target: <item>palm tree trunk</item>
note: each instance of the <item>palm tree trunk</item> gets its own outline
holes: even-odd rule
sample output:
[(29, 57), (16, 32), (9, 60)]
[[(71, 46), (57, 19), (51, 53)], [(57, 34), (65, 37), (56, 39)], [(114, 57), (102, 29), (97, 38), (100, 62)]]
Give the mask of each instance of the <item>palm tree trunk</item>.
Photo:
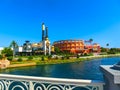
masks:
[(15, 53), (15, 49), (13, 47), (13, 61), (14, 59)]

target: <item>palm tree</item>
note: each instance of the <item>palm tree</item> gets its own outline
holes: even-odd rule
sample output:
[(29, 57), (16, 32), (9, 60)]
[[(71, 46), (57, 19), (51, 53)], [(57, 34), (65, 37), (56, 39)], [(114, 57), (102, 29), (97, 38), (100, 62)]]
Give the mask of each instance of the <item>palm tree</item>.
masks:
[(91, 37), (89, 40), (90, 44), (92, 44), (93, 40)]
[(89, 41), (91, 48), (90, 47), (90, 52), (93, 52), (93, 48), (92, 44), (93, 40), (91, 37), (88, 41)]
[(109, 43), (107, 43), (106, 45), (108, 48), (109, 44)]
[(109, 51), (109, 47), (108, 49), (109, 43), (106, 44), (107, 48), (107, 53)]
[(15, 53), (15, 49), (18, 48), (18, 44), (13, 40), (10, 45), (10, 48), (13, 48), (13, 58), (14, 60)]

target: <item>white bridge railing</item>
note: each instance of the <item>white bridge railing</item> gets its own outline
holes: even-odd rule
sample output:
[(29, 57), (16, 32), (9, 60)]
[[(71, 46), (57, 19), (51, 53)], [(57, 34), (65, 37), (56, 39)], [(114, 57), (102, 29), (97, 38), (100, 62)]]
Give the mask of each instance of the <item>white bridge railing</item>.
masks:
[(66, 79), (54, 78), (38, 77), (28, 76), (12, 75), (4, 74), (0, 74), (0, 90), (103, 90), (103, 87), (104, 83), (99, 81), (86, 80), (76, 79)]

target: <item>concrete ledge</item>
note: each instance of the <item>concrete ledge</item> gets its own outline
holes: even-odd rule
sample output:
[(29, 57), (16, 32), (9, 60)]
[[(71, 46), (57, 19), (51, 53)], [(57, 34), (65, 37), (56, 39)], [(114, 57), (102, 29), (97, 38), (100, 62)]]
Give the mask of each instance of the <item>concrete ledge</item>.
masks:
[(103, 73), (104, 78), (105, 82), (105, 86), (104, 89), (107, 90), (120, 90), (120, 70), (116, 70), (112, 68), (114, 67), (111, 65), (103, 65), (101, 66), (100, 67), (100, 68)]
[(115, 84), (120, 84), (120, 70), (116, 70), (112, 68), (114, 66), (112, 65), (101, 65), (100, 68), (103, 73), (107, 76), (114, 81)]

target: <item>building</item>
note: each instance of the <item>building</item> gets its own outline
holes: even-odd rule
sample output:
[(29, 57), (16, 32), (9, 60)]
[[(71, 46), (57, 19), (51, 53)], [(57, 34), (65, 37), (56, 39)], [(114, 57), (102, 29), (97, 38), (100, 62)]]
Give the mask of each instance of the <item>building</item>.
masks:
[(60, 50), (61, 51), (66, 51), (72, 53), (82, 53), (84, 50), (84, 41), (82, 40), (62, 40), (54, 42), (53, 46), (54, 44), (54, 47), (58, 47)]
[(22, 45), (24, 46), (21, 46), (15, 49), (16, 56), (17, 55), (28, 55), (41, 54), (48, 55), (46, 54), (50, 55), (51, 53), (51, 48), (50, 41), (48, 37), (48, 28), (47, 26), (46, 28), (44, 23), (42, 23), (42, 40), (40, 42), (36, 43), (30, 43), (30, 41), (24, 41), (26, 42)]
[(56, 41), (53, 43), (54, 47), (56, 47), (60, 49), (60, 51), (66, 51), (70, 53), (77, 54), (82, 54), (95, 53), (99, 53), (100, 51), (100, 45), (96, 43), (92, 44), (88, 43), (90, 44), (87, 43), (83, 40), (59, 40), (61, 41)]

